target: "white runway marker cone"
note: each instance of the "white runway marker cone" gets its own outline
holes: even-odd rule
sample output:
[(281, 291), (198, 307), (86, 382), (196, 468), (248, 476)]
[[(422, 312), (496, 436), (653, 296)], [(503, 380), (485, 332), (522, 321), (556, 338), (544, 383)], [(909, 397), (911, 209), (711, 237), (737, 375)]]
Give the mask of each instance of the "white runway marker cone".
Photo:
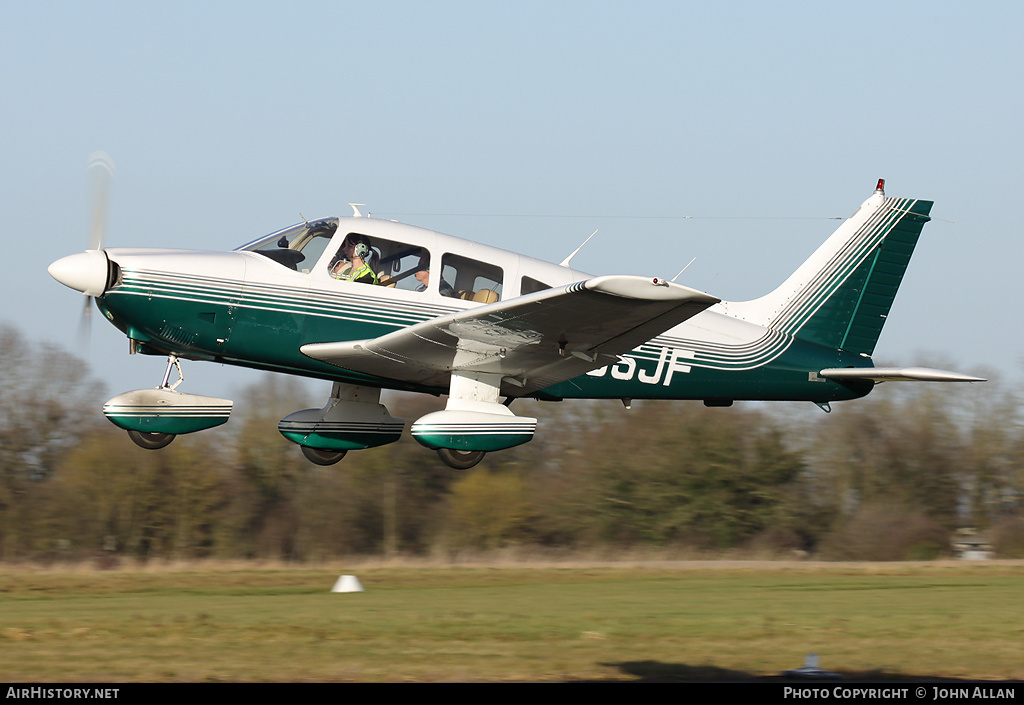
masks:
[(364, 591), (362, 584), (356, 576), (352, 575), (341, 575), (332, 588), (330, 592), (339, 593), (360, 592)]

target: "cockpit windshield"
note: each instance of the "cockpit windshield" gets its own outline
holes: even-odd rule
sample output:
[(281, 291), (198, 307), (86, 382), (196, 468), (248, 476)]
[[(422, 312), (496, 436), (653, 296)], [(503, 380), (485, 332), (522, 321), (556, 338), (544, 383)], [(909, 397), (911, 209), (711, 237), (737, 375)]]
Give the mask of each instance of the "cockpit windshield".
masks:
[(251, 251), (262, 255), (290, 269), (307, 273), (316, 263), (326, 248), (338, 227), (339, 219), (334, 217), (320, 219), (299, 224), (280, 230), (239, 247), (234, 251)]

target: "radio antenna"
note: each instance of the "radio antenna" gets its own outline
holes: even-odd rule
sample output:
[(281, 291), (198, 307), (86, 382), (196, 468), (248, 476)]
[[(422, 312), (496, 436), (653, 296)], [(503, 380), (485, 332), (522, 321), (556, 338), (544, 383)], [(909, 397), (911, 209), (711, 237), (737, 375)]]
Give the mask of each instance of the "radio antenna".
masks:
[(568, 256), (560, 263), (560, 266), (569, 267), (570, 263), (573, 258), (596, 234), (599, 230), (595, 230), (587, 239)]
[(690, 261), (671, 281), (671, 282), (675, 283), (679, 276), (681, 276), (684, 271), (695, 261), (696, 257), (693, 257)]

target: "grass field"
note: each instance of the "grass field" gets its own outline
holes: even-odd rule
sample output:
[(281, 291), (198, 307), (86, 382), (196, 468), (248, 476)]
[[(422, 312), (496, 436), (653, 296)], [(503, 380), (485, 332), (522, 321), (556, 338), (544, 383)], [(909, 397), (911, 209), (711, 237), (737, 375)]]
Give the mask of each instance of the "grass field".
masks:
[[(1024, 588), (1024, 563), (871, 564), (739, 563), (694, 562), (650, 565), (454, 567), (353, 564), (322, 568), (192, 566), (109, 571), (0, 567), (0, 672), (6, 681), (426, 681), (741, 680), (773, 676), (802, 665), (805, 653), (819, 653), (822, 667), (855, 679), (1024, 679), (1024, 615), (1019, 607)], [(342, 573), (357, 574), (366, 592), (334, 595), (328, 590)]]

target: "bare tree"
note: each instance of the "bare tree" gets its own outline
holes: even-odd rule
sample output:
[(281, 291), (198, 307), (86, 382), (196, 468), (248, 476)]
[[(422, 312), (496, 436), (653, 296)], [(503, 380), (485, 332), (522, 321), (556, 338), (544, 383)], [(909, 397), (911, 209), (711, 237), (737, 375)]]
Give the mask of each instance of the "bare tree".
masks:
[(53, 476), (60, 458), (66, 455), (90, 426), (102, 422), (99, 412), (103, 388), (90, 378), (84, 362), (53, 346), (28, 343), (13, 327), (0, 325), (0, 557), (8, 558), (39, 550), (41, 511), (40, 503), (46, 481)]

